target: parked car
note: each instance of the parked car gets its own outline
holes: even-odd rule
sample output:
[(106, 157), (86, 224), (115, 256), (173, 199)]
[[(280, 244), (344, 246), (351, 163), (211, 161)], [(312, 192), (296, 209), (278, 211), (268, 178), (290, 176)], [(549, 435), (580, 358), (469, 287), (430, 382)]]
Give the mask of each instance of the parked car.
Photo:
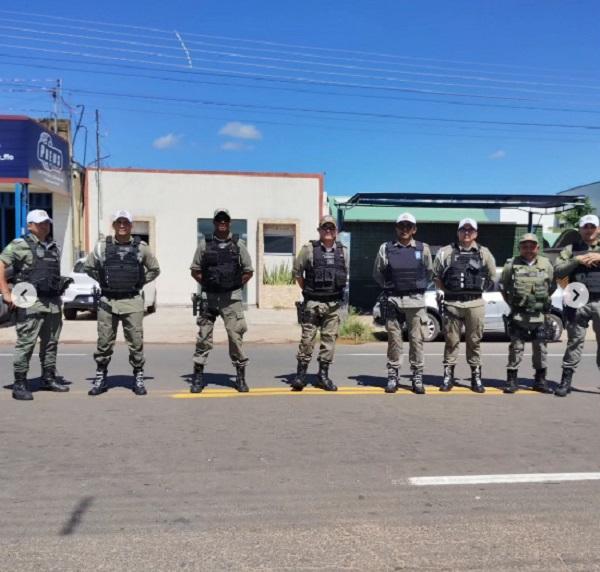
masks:
[[(496, 284), (492, 290), (482, 294), (486, 303), (484, 333), (506, 333), (504, 316), (509, 314), (510, 310)], [(435, 341), (441, 333), (441, 317), (437, 303), (437, 290), (432, 282), (425, 293), (425, 303), (428, 316), (426, 342)], [(553, 332), (552, 341), (559, 341), (564, 330), (563, 306), (562, 302), (563, 294), (562, 289), (558, 288), (552, 296), (552, 306), (548, 314)], [(378, 299), (373, 309), (373, 318), (376, 325), (382, 326), (384, 323), (381, 317), (380, 300)]]
[[(73, 271), (69, 275), (74, 281), (65, 292), (63, 296), (63, 309), (64, 317), (68, 320), (76, 319), (77, 311), (93, 311), (94, 307), (93, 288), (99, 288), (98, 282), (83, 272), (85, 258), (81, 258), (75, 263)], [(156, 312), (156, 305), (157, 297), (155, 284), (153, 282), (145, 285), (142, 292), (144, 299), (144, 308), (146, 312), (151, 313)]]

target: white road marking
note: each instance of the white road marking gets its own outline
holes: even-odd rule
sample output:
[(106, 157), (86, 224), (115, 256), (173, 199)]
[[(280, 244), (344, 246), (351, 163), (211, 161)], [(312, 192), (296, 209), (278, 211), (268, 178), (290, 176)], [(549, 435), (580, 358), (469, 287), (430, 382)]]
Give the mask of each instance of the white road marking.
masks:
[[(338, 355), (343, 357), (350, 356), (354, 357), (383, 356), (387, 356), (387, 353), (339, 353)], [(508, 353), (483, 353), (480, 355), (487, 357), (507, 357)], [(424, 353), (425, 356), (434, 357), (439, 357), (443, 356), (443, 353)], [(564, 353), (548, 353), (547, 356), (550, 357), (563, 357)], [(594, 357), (597, 355), (594, 353), (583, 353), (581, 357)], [(531, 353), (524, 353), (524, 357), (528, 357), (532, 355)], [(459, 354), (459, 357), (464, 357), (464, 354)]]
[[(541, 483), (554, 483), (570, 481), (585, 481), (600, 480), (600, 472), (581, 472), (579, 473), (547, 473), (513, 474), (479, 475), (419, 477), (412, 477), (408, 479), (408, 484), (416, 486), (470, 485), (489, 484)], [(397, 480), (394, 484), (400, 484)]]
[[(60, 357), (84, 357), (89, 355), (90, 354), (80, 353), (58, 353), (57, 356)], [(12, 357), (15, 355), (12, 353), (0, 353), (0, 357)]]

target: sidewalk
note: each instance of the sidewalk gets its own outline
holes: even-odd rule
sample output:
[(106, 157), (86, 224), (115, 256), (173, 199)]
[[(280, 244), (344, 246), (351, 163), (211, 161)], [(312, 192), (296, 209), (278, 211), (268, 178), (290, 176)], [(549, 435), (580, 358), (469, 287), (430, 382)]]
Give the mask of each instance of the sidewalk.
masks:
[[(147, 315), (144, 320), (144, 343), (161, 343), (166, 344), (191, 343), (195, 341), (197, 331), (196, 318), (192, 316), (191, 307), (175, 306), (159, 306), (155, 314)], [(245, 342), (274, 343), (299, 342), (301, 329), (297, 323), (295, 310), (275, 310), (250, 308), (245, 315), (249, 330), (244, 337)], [(96, 320), (91, 318), (88, 313), (79, 313), (77, 320), (63, 320), (63, 327), (60, 339), (61, 343), (96, 342)], [(15, 327), (0, 328), (0, 344), (13, 344), (16, 339)], [(214, 343), (222, 343), (228, 341), (222, 320), (218, 317), (214, 332)], [(116, 341), (124, 341), (121, 327)]]

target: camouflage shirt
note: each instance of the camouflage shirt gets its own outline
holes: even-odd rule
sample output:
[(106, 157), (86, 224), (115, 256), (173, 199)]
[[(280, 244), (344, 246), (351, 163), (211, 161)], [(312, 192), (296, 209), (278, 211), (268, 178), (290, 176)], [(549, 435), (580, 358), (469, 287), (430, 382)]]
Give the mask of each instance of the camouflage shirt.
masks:
[[(23, 238), (17, 238), (7, 245), (0, 255), (0, 260), (6, 267), (11, 266), (17, 270), (26, 270), (33, 265), (33, 253), (27, 241)], [(27, 309), (27, 314), (44, 313), (60, 313), (62, 302), (60, 296), (54, 297), (42, 297), (37, 300), (33, 306)], [(27, 235), (36, 242), (36, 247), (43, 248), (47, 250), (56, 249), (60, 255), (60, 250), (58, 246), (54, 241), (46, 242), (42, 242), (33, 234)]]
[[(109, 299), (103, 296), (100, 302), (106, 310), (114, 314), (126, 314), (136, 312), (144, 312), (144, 301), (141, 293), (130, 298), (120, 299)], [(102, 268), (105, 259), (106, 241), (103, 239), (97, 243), (94, 249), (87, 257), (84, 264), (84, 272), (92, 278), (99, 282)], [(144, 268), (145, 273), (144, 284), (148, 283), (156, 279), (160, 273), (160, 268), (157, 260), (151, 251), (147, 243), (141, 241), (139, 245), (139, 253), (140, 261)], [(128, 244), (133, 243), (133, 238), (129, 238)], [(119, 242), (114, 237), (115, 243)]]

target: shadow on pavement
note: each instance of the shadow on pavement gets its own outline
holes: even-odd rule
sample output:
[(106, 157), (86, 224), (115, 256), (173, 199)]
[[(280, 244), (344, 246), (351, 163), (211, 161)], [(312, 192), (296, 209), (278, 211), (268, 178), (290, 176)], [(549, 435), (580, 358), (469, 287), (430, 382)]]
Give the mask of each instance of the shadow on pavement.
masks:
[(86, 496), (80, 500), (72, 511), (70, 516), (61, 529), (59, 535), (62, 536), (68, 536), (74, 533), (78, 526), (80, 525), (84, 515), (87, 512), (94, 501), (94, 497), (90, 496)]
[[(235, 374), (209, 373), (205, 371), (204, 376), (204, 382), (205, 386), (214, 385), (235, 389), (236, 389), (236, 386), (234, 378)], [(183, 374), (185, 375), (180, 376), (186, 383), (191, 384), (193, 373)]]

